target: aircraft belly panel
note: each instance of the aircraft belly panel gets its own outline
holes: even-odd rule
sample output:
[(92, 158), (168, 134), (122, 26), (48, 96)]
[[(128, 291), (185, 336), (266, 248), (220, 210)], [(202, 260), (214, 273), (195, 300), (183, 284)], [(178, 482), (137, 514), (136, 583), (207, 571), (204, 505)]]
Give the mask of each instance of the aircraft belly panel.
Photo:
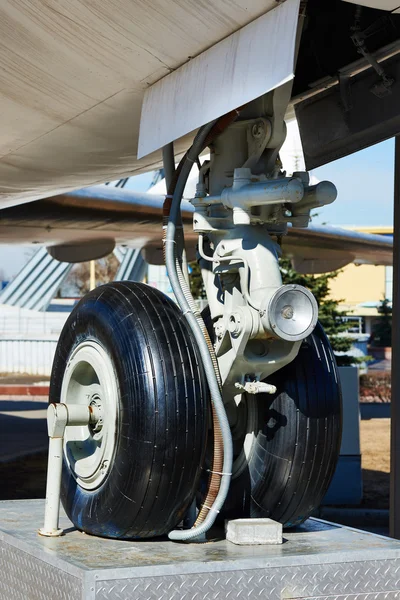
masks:
[(299, 11), (299, 0), (286, 0), (286, 1), (222, 41), (149, 87), (145, 92), (140, 125), (139, 148), (139, 157), (144, 156), (181, 137), (228, 112), (253, 100), (293, 78), (295, 44)]
[(64, 191), (147, 170), (159, 163), (159, 154), (139, 163), (136, 158), (139, 123), (143, 92), (151, 84), (264, 13), (275, 4), (275, 0), (249, 0), (245, 4), (239, 0), (217, 0), (211, 3), (194, 0), (154, 0), (146, 2), (139, 0), (68, 1), (56, 0), (41, 1), (4, 0), (0, 7), (0, 122), (2, 134), (0, 142), (0, 206), (12, 205), (50, 195), (60, 188)]
[(354, 4), (358, 4), (366, 7), (397, 12), (398, 14), (400, 11), (400, 0), (344, 0)]

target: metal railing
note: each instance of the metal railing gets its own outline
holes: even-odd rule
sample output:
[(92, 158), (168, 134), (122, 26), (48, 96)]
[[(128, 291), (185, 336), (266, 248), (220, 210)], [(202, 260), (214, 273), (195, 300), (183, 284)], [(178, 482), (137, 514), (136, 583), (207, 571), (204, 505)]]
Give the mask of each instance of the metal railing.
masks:
[(38, 375), (46, 377), (50, 376), (58, 339), (58, 335), (38, 336), (29, 337), (26, 335), (19, 337), (14, 335), (9, 337), (0, 337), (0, 374), (19, 374)]

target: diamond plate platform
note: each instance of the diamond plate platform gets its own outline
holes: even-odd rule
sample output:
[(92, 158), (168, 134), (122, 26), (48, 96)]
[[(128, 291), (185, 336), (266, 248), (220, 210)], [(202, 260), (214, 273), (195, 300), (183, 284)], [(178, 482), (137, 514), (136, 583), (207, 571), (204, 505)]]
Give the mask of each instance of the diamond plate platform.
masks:
[(391, 600), (400, 600), (400, 542), (372, 534), (312, 519), (296, 530), (284, 533), (284, 543), (280, 546), (238, 546), (218, 538), (203, 544), (178, 544), (163, 540), (127, 542), (96, 538), (77, 532), (64, 515), (60, 520), (66, 534), (60, 538), (42, 538), (35, 533), (42, 522), (44, 506), (43, 500), (0, 501), (0, 600), (73, 600), (77, 599), (118, 600)]

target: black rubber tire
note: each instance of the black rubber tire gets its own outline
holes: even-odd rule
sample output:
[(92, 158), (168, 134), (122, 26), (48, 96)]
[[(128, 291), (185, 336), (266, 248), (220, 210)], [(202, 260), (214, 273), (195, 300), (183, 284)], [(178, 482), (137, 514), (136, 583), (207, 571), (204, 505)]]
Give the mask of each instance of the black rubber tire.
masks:
[[(231, 519), (245, 517), (263, 518), (268, 517), (280, 522), (287, 528), (301, 524), (320, 505), (334, 474), (340, 450), (342, 421), (341, 392), (336, 363), (331, 347), (321, 325), (318, 323), (313, 333), (303, 342), (296, 358), (289, 364), (268, 378), (268, 382), (278, 387), (275, 395), (258, 395), (248, 400), (255, 403), (256, 419), (255, 438), (249, 453), (246, 468), (238, 477), (232, 478), (229, 492), (221, 517)], [(205, 311), (204, 316), (208, 326), (211, 320)]]
[(98, 488), (88, 491), (79, 485), (64, 460), (62, 480), (62, 502), (68, 516), (76, 527), (90, 534), (113, 538), (145, 538), (159, 536), (169, 532), (180, 522), (193, 499), (198, 483), (206, 445), (208, 392), (197, 346), (190, 332), (186, 321), (176, 304), (158, 290), (141, 283), (120, 282), (101, 286), (85, 296), (72, 312), (61, 333), (51, 376), (50, 391), (50, 403), (59, 401), (64, 372), (70, 354), (78, 344), (85, 340), (94, 340), (104, 347), (112, 361), (119, 389), (119, 410), (114, 457), (107, 477)]

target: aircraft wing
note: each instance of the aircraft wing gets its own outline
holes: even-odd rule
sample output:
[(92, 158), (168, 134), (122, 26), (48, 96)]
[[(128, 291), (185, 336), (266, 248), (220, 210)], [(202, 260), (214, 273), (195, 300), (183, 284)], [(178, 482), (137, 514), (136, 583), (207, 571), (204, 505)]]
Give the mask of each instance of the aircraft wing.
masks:
[(284, 253), (292, 258), (293, 264), (296, 270), (302, 273), (314, 274), (333, 271), (342, 268), (347, 264), (352, 263), (358, 264), (387, 265), (393, 265), (393, 237), (387, 236), (361, 233), (337, 227), (309, 225), (308, 229), (299, 229), (289, 228), (288, 235), (283, 239), (282, 246)]
[[(165, 196), (145, 193), (136, 193), (108, 186), (94, 186), (72, 193), (59, 195), (27, 204), (22, 207), (10, 207), (0, 211), (0, 244), (33, 244), (45, 246), (55, 258), (69, 262), (79, 262), (102, 256), (112, 251), (116, 244), (145, 249), (147, 261), (156, 264), (162, 262), (162, 206)], [(392, 237), (365, 234), (338, 228), (311, 225), (308, 229), (289, 228), (288, 234), (281, 239), (284, 253), (291, 257), (297, 269), (302, 272), (313, 273), (330, 271), (342, 267), (351, 262), (388, 265), (392, 264)], [(182, 213), (189, 256), (194, 257), (197, 235), (192, 230), (192, 204), (183, 200)]]

